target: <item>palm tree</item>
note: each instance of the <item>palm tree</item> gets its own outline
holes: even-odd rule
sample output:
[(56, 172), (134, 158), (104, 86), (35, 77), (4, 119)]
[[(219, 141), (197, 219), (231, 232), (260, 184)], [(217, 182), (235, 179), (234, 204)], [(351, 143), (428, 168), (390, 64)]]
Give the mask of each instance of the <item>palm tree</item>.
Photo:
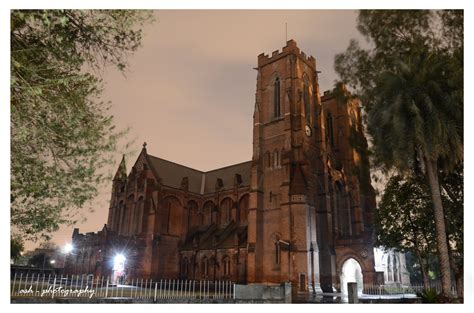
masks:
[[(427, 52), (427, 49), (417, 49), (405, 55), (396, 56), (393, 70), (384, 71), (376, 80), (375, 92), (376, 96), (368, 113), (368, 130), (373, 139), (375, 159), (388, 168), (396, 168), (402, 171), (412, 168), (421, 168), (429, 184), (432, 199), (436, 231), (437, 247), (441, 270), (443, 295), (451, 297), (451, 276), (445, 222), (438, 175), (441, 170), (449, 173), (463, 158), (463, 148), (462, 123), (463, 115), (462, 92), (462, 69), (453, 57), (441, 52)], [(455, 84), (456, 79), (460, 80), (460, 84)]]

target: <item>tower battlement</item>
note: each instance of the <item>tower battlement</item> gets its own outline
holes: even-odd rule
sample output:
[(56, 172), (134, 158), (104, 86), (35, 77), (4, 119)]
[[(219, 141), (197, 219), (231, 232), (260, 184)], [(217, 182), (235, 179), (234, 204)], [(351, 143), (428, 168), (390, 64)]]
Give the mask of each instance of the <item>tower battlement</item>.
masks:
[(271, 56), (267, 55), (269, 54), (261, 53), (258, 57), (258, 67), (264, 66), (277, 60), (290, 54), (293, 54), (297, 56), (301, 59), (309, 66), (315, 70), (316, 68), (316, 59), (312, 56), (308, 56), (302, 51), (297, 47), (297, 42), (292, 39), (286, 42), (288, 43), (283, 47), (282, 51), (276, 50), (272, 52)]

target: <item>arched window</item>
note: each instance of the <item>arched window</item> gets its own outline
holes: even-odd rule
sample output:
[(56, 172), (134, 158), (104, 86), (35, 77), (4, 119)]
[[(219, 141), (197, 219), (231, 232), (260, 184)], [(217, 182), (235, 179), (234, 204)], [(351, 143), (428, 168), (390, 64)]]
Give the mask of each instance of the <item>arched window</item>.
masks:
[(230, 258), (228, 256), (224, 256), (222, 261), (223, 267), (223, 275), (225, 276), (229, 276), (231, 271), (230, 272), (231, 261), (230, 263)]
[(144, 205), (144, 201), (143, 197), (140, 197), (138, 201), (137, 205), (134, 211), (134, 226), (133, 233), (135, 234), (139, 234), (142, 232), (143, 216)]
[(270, 153), (268, 151), (265, 153), (265, 157), (264, 160), (266, 168), (269, 168), (267, 169), (271, 168), (271, 164), (272, 165)]
[(206, 226), (211, 224), (211, 215), (214, 208), (214, 203), (210, 201), (209, 201), (204, 204), (201, 217), (201, 225), (206, 225)]
[(199, 225), (198, 205), (197, 204), (195, 201), (192, 200), (188, 202), (188, 229)]
[(179, 235), (182, 230), (184, 210), (178, 199), (174, 197), (166, 197), (162, 205), (162, 231), (167, 233), (171, 235)]
[(125, 206), (124, 215), (122, 223), (122, 235), (128, 236), (131, 235), (133, 223), (132, 209), (134, 204), (134, 196), (130, 195), (127, 200), (127, 202)]
[(279, 168), (280, 164), (279, 153), (276, 149), (273, 153), (273, 167), (275, 168)]
[(232, 205), (232, 201), (230, 198), (226, 198), (221, 202), (220, 209), (220, 224), (227, 224), (230, 220), (230, 213)]
[(211, 211), (211, 224), (217, 224), (218, 222), (218, 208), (215, 206), (214, 206)]
[(206, 277), (208, 276), (209, 264), (208, 259), (207, 257), (203, 257), (201, 263), (201, 269), (202, 277)]
[(307, 76), (304, 76), (304, 82), (303, 99), (305, 112), (305, 116), (308, 123), (310, 123), (310, 104), (309, 85), (310, 85)]
[(274, 86), (274, 116), (275, 118), (280, 117), (281, 114), (280, 109), (280, 80), (278, 77), (275, 79)]
[(328, 113), (327, 116), (327, 124), (326, 122), (327, 132), (328, 138), (332, 147), (334, 147), (334, 140), (333, 125), (333, 121), (331, 113)]
[(181, 271), (182, 275), (183, 278), (187, 278), (188, 275), (189, 261), (187, 257), (184, 257), (182, 261), (182, 267)]
[(281, 251), (280, 244), (279, 240), (281, 240), (277, 237), (275, 244), (275, 264), (278, 265), (281, 263)]
[(347, 201), (347, 197), (344, 197), (343, 192), (343, 187), (340, 182), (336, 182), (334, 190), (335, 190), (335, 207), (337, 211), (337, 215), (339, 232), (342, 237), (349, 236), (351, 233), (351, 225), (352, 221), (349, 207), (349, 203)]
[(247, 222), (247, 218), (249, 205), (249, 195), (247, 194), (240, 199), (239, 204), (239, 208), (238, 206), (239, 212), (239, 222), (241, 223), (245, 223)]
[(113, 230), (116, 231), (118, 234), (120, 231), (120, 227), (122, 223), (123, 213), (124, 202), (122, 201), (120, 201), (116, 210), (115, 217), (114, 215)]

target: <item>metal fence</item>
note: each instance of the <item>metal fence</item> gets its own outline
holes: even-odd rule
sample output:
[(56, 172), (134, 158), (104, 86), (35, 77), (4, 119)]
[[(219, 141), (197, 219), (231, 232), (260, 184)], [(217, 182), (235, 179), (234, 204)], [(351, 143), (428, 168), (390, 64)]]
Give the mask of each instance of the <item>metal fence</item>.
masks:
[[(421, 293), (427, 289), (431, 289), (435, 291), (439, 294), (442, 292), (442, 286), (440, 282), (431, 282), (428, 288), (421, 284), (412, 284), (408, 285), (398, 284), (363, 284), (362, 286), (358, 286), (362, 292), (361, 293), (362, 296), (398, 296), (402, 297), (405, 295), (414, 295)], [(456, 285), (452, 284), (451, 291), (453, 295), (457, 295)], [(335, 286), (338, 290), (341, 290), (339, 284)]]
[[(417, 284), (403, 285), (399, 284), (379, 285), (363, 284), (363, 294), (372, 295), (384, 295), (407, 294), (413, 294), (422, 293), (426, 289), (430, 289), (435, 290), (438, 294), (442, 292), (442, 288), (441, 283), (437, 282), (438, 283), (430, 283), (428, 288), (421, 284)], [(456, 286), (453, 283), (451, 290), (452, 294), (457, 294)]]
[(139, 299), (157, 302), (161, 299), (195, 299), (196, 301), (214, 299), (235, 299), (235, 283), (231, 281), (216, 280), (212, 281), (208, 280), (180, 280), (162, 279), (158, 280), (137, 278), (132, 279), (124, 283), (113, 283), (111, 277), (86, 275), (58, 275), (44, 274), (18, 275), (15, 273), (11, 280), (11, 297), (50, 298), (92, 298)]

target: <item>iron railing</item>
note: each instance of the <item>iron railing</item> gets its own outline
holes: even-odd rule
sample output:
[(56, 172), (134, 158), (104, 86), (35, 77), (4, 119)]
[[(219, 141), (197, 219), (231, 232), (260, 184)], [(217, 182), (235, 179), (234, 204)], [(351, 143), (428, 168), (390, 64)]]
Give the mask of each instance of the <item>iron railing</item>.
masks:
[(156, 302), (161, 299), (195, 299), (196, 301), (214, 299), (232, 300), (235, 299), (235, 283), (227, 280), (189, 280), (163, 279), (155, 280), (151, 279), (135, 278), (123, 283), (116, 283), (108, 276), (76, 275), (26, 274), (22, 273), (18, 275), (15, 273), (11, 280), (11, 297), (50, 298), (115, 298), (147, 300)]

